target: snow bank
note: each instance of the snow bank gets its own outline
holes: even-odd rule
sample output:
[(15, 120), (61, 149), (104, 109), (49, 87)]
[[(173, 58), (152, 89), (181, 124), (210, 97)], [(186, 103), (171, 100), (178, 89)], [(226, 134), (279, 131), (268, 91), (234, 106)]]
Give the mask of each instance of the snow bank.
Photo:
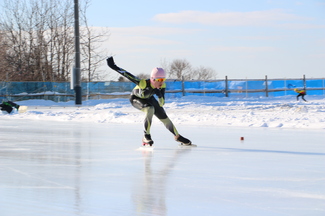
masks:
[[(208, 97), (200, 96), (188, 96), (180, 98), (168, 98), (164, 107), (169, 117), (175, 124), (196, 125), (230, 126), (249, 127), (293, 128), (325, 129), (325, 99), (321, 96), (306, 96), (308, 102), (296, 101), (294, 96), (289, 96), (277, 98), (245, 98), (241, 99)], [(103, 99), (99, 100), (94, 100), (84, 101), (81, 107), (74, 105), (74, 101), (57, 103), (52, 101), (40, 100), (29, 100), (17, 102), (20, 105), (24, 105), (28, 106), (28, 112), (21, 114), (16, 113), (10, 114), (0, 114), (0, 118), (37, 120), (68, 121), (107, 123), (136, 124), (142, 123), (144, 114), (132, 107), (127, 99)], [(155, 117), (153, 122), (159, 122)]]

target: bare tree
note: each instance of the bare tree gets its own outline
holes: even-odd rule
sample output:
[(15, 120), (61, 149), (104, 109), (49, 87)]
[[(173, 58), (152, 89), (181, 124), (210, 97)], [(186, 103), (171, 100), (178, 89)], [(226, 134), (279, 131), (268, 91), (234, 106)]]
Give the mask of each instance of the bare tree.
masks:
[(163, 58), (160, 62), (161, 67), (165, 70), (168, 71), (169, 71), (170, 66), (170, 62), (168, 60), (164, 59)]
[(214, 69), (207, 67), (201, 66), (197, 68), (193, 68), (191, 64), (185, 59), (178, 59), (174, 60), (170, 63), (164, 59), (161, 62), (162, 67), (166, 70), (167, 73), (169, 78), (176, 79), (180, 79), (191, 80), (195, 79), (196, 80), (202, 80), (215, 79), (217, 74), (216, 73)]
[(214, 69), (213, 69), (209, 67), (200, 66), (200, 67), (193, 69), (192, 74), (192, 79), (197, 80), (204, 80), (215, 79), (217, 75)]
[(7, 65), (7, 61), (5, 61), (6, 55), (8, 49), (3, 41), (3, 34), (4, 33), (0, 32), (0, 80), (7, 80), (8, 70), (9, 66)]
[(143, 73), (141, 73), (136, 76), (141, 79), (147, 79), (151, 77), (149, 77), (150, 75)]
[[(3, 0), (3, 7), (0, 16), (0, 33), (1, 31), (0, 47), (7, 51), (0, 53), (0, 62), (2, 66), (0, 72), (0, 77), (6, 76), (6, 80), (17, 81), (68, 81), (71, 69), (74, 63), (74, 18), (73, 1), (49, 0), (30, 0), (26, 1), (16, 0)], [(81, 33), (81, 42), (82, 71), (87, 71), (87, 80), (90, 81), (95, 77), (98, 66), (104, 58), (99, 54), (97, 50), (105, 34), (95, 35), (87, 25), (86, 10), (90, 0), (85, 0), (85, 6), (82, 12), (82, 22), (86, 24)], [(6, 65), (6, 69), (2, 68)]]
[(45, 33), (47, 39), (46, 43), (48, 52), (47, 53), (47, 58), (50, 63), (52, 71), (50, 81), (65, 81), (69, 79), (70, 75), (70, 71), (74, 63), (74, 22), (73, 5), (70, 1), (51, 0), (51, 5), (49, 5), (49, 13), (47, 19), (47, 29)]
[(177, 59), (175, 60), (174, 60), (164, 69), (167, 70), (169, 79), (170, 78), (177, 79), (182, 79), (182, 78), (186, 79), (190, 79), (191, 77), (192, 66), (191, 65), (186, 59)]
[(86, 14), (87, 9), (89, 6), (89, 0), (85, 0), (84, 7), (80, 14), (81, 20), (85, 25), (82, 29), (81, 34), (82, 32), (81, 41), (81, 48), (83, 56), (81, 63), (83, 65), (82, 70), (83, 75), (83, 79), (89, 82), (93, 81), (95, 79), (97, 80), (101, 78), (98, 72), (102, 72), (97, 70), (101, 64), (102, 64), (103, 60), (107, 57), (106, 50), (101, 49), (101, 43), (108, 39), (109, 35), (108, 31), (102, 28), (98, 27), (89, 27)]
[(118, 82), (127, 82), (130, 81), (126, 78), (122, 76), (121, 75), (118, 79)]
[(71, 4), (63, 3), (66, 1), (53, 0), (49, 1), (45, 0), (31, 0), (27, 1), (13, 0), (4, 0), (4, 7), (0, 22), (2, 32), (4, 36), (3, 45), (10, 48), (8, 49), (4, 60), (10, 65), (10, 80), (15, 81), (62, 81), (68, 79), (68, 70), (70, 67), (73, 51), (73, 27), (73, 17)]

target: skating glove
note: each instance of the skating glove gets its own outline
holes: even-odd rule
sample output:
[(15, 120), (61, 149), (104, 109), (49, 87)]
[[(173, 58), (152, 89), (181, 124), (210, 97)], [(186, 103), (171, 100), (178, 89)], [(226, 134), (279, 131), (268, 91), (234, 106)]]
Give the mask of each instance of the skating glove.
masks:
[(110, 57), (109, 57), (106, 59), (107, 63), (108, 66), (112, 69), (123, 75), (126, 71), (125, 70), (121, 68), (116, 65), (112, 56)]
[(163, 97), (159, 97), (161, 98), (158, 98), (159, 105), (162, 107), (164, 106), (165, 101)]

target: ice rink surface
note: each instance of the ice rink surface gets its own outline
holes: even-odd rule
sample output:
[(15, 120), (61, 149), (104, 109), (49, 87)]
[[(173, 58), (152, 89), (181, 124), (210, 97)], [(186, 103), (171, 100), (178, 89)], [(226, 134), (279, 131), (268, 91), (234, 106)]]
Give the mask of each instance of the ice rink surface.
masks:
[[(216, 215), (229, 216), (237, 215), (244, 216), (289, 216), (325, 216), (325, 130), (267, 128), (252, 128), (204, 126), (179, 126), (178, 130), (182, 135), (191, 139), (199, 147), (193, 148), (180, 148), (171, 135), (162, 125), (152, 125), (152, 135), (156, 145), (153, 151), (138, 150), (142, 136), (142, 124), (104, 124), (80, 122), (40, 121), (21, 119), (3, 119), (0, 128), (0, 216), (94, 216), (121, 215), (198, 216)], [(239, 138), (244, 136), (244, 142)]]

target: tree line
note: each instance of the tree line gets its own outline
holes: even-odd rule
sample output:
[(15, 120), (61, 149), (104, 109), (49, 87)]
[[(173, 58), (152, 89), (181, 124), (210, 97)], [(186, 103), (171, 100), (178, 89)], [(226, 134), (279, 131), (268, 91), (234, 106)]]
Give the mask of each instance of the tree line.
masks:
[[(167, 73), (167, 79), (184, 80), (207, 80), (216, 79), (217, 75), (216, 71), (212, 68), (203, 66), (195, 67), (193, 67), (191, 63), (188, 60), (184, 59), (175, 59), (171, 61), (169, 61), (165, 60), (161, 61), (161, 66)], [(143, 73), (137, 75), (138, 78), (144, 79), (148, 79), (150, 75)], [(123, 77), (119, 77), (119, 81), (128, 81), (127, 79)]]
[(165, 59), (162, 63), (161, 62), (163, 68), (168, 72), (168, 78), (173, 79), (195, 80), (204, 80), (215, 79), (217, 75), (216, 71), (212, 68), (204, 66), (194, 67), (192, 65), (188, 60), (184, 59), (176, 59), (168, 63)]
[[(48, 81), (53, 82), (70, 80), (71, 72), (74, 65), (75, 52), (74, 37), (74, 2), (71, 0), (67, 1), (57, 0), (3, 0), (0, 13), (0, 81)], [(109, 35), (107, 31), (103, 30), (95, 32), (88, 24), (86, 13), (90, 4), (90, 0), (80, 0), (79, 8), (80, 38), (81, 62), (81, 80), (89, 82), (101, 79), (101, 75), (100, 67), (107, 56), (105, 50), (101, 50), (101, 44), (108, 39)], [(167, 72), (169, 79), (204, 80), (216, 78), (216, 72), (211, 68), (201, 66), (195, 68), (185, 59), (176, 59), (171, 62), (163, 61), (162, 66)], [(148, 77), (148, 75), (143, 74), (139, 74), (139, 77)], [(118, 81), (127, 81), (121, 77)]]
[[(68, 81), (70, 78), (70, 73), (74, 65), (74, 1), (50, 0), (4, 0), (0, 17), (0, 80), (5, 81)], [(102, 41), (106, 40), (108, 36), (107, 32), (102, 32), (95, 34), (87, 24), (86, 12), (89, 5), (89, 0), (84, 0), (80, 3), (79, 22), (83, 26), (80, 30), (81, 66), (82, 79), (85, 81), (91, 81), (94, 79), (100, 79), (98, 71), (100, 65), (105, 58), (99, 49), (99, 45)]]

